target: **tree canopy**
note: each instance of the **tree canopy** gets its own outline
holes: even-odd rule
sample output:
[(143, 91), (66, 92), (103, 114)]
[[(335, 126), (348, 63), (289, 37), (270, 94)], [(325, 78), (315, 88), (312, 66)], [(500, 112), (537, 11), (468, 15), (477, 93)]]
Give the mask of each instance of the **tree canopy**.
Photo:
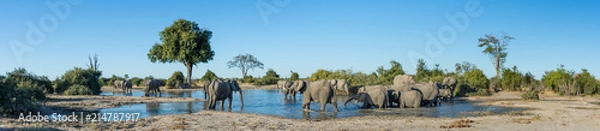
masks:
[(192, 68), (193, 66), (199, 63), (208, 63), (209, 60), (213, 60), (215, 54), (210, 45), (210, 38), (212, 37), (212, 33), (210, 30), (199, 28), (197, 23), (193, 21), (183, 19), (179, 19), (159, 33), (161, 42), (163, 42), (154, 44), (147, 55), (151, 62), (170, 63), (176, 62), (185, 64), (187, 71), (187, 82), (191, 84)]
[(240, 54), (239, 55), (234, 57), (233, 60), (229, 61), (227, 64), (229, 68), (231, 68), (236, 67), (240, 69), (242, 74), (242, 78), (244, 78), (247, 76), (247, 72), (251, 69), (257, 68), (264, 69), (264, 64), (257, 59), (257, 58), (250, 54), (244, 54), (246, 55)]
[(482, 47), (485, 49), (481, 52), (489, 55), (492, 60), (492, 64), (493, 64), (496, 71), (496, 77), (500, 79), (500, 73), (506, 60), (507, 53), (506, 51), (510, 41), (515, 39), (514, 37), (510, 36), (503, 32), (501, 37), (499, 38), (496, 36), (491, 34), (487, 34), (483, 37), (478, 39), (479, 42), (478, 47)]

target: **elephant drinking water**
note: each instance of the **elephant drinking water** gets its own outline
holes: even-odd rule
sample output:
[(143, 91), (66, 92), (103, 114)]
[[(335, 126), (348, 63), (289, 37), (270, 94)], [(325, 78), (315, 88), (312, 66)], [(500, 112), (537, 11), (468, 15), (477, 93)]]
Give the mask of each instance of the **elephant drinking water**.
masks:
[(244, 105), (243, 98), (243, 94), (241, 89), (237, 81), (233, 80), (214, 80), (208, 87), (208, 92), (209, 98), (207, 106), (208, 109), (215, 109), (217, 101), (221, 101), (221, 109), (224, 109), (225, 100), (227, 99), (228, 101), (228, 107), (230, 110), (232, 105), (233, 93), (235, 92), (239, 92), (239, 94), (242, 109)]

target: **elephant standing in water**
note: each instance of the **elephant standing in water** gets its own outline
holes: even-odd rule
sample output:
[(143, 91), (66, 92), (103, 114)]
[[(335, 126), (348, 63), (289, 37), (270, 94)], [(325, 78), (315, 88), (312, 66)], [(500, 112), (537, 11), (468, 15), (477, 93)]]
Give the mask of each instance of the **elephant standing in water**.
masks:
[(411, 75), (405, 74), (403, 75), (398, 75), (394, 78), (393, 83), (390, 88), (399, 91), (406, 91), (410, 90), (412, 85), (416, 84), (416, 83), (413, 76)]
[(237, 92), (241, 93), (239, 94), (240, 98), (241, 105), (242, 109), (244, 105), (243, 100), (243, 94), (241, 89), (237, 81), (233, 80), (216, 80), (212, 82), (211, 83), (208, 87), (209, 101), (208, 99), (209, 104), (206, 105), (208, 109), (215, 109), (217, 101), (221, 101), (221, 109), (224, 109), (225, 100), (227, 99), (228, 101), (228, 107), (230, 110), (232, 105), (233, 93), (237, 91)]
[(422, 101), (424, 105), (438, 106), (439, 102), (438, 98), (439, 94), (439, 89), (441, 86), (442, 85), (438, 82), (430, 82), (428, 83), (420, 83), (414, 84), (412, 89), (420, 91), (422, 93), (423, 97)]
[(301, 80), (298, 80), (293, 83), (293, 86), (295, 90), (300, 92), (304, 97), (303, 104), (302, 102), (302, 107), (306, 111), (310, 111), (310, 103), (311, 101), (320, 102), (321, 106), (321, 111), (325, 111), (325, 107), (327, 103), (329, 103), (334, 107), (334, 111), (338, 113), (337, 102), (337, 101), (335, 97), (335, 90), (333, 86), (335, 85), (337, 81), (333, 80), (321, 80), (309, 83)]
[(447, 88), (445, 89), (439, 89), (439, 99), (442, 101), (447, 101), (451, 100), (453, 96), (451, 91), (452, 90)]
[(282, 91), (284, 95), (284, 98), (288, 99), (288, 95), (294, 99), (295, 100), (296, 91), (292, 88), (293, 83), (294, 82), (285, 80), (281, 80), (277, 82), (277, 88), (280, 88)]
[(344, 103), (344, 107), (346, 104), (352, 100), (356, 100), (359, 102), (363, 102), (363, 106), (360, 108), (369, 108), (372, 106), (374, 106), (381, 109), (382, 108), (388, 108), (389, 106), (389, 102), (388, 89), (386, 86), (380, 85), (376, 85), (372, 86), (369, 86), (363, 87), (362, 91), (353, 96)]
[(132, 92), (132, 82), (130, 81), (122, 81), (123, 90), (126, 94)]
[(423, 96), (423, 94), (418, 90), (409, 90), (407, 91), (399, 91), (395, 92), (398, 93), (399, 97), (398, 99), (399, 103), (399, 108), (411, 107), (416, 108), (420, 108), (422, 102)]
[(113, 87), (116, 89), (123, 89), (123, 85), (124, 81), (122, 80), (114, 80), (113, 83)]
[(145, 91), (145, 96), (149, 96), (150, 91), (153, 91), (153, 93), (156, 97), (157, 92), (159, 93), (159, 97), (163, 96), (162, 95), (162, 94), (159, 87), (161, 86), (161, 82), (158, 80), (151, 79), (151, 80), (144, 81), (144, 84), (146, 88)]
[(209, 81), (204, 81), (203, 85), (203, 89), (205, 100), (209, 99), (208, 98), (208, 88), (210, 85), (214, 80), (207, 80)]
[(336, 80), (332, 80), (337, 84), (333, 85), (335, 90), (336, 90), (336, 95), (338, 95), (337, 91), (344, 91), (345, 95), (350, 95), (349, 93), (349, 89), (350, 85), (349, 84), (346, 80), (342, 79), (334, 79)]

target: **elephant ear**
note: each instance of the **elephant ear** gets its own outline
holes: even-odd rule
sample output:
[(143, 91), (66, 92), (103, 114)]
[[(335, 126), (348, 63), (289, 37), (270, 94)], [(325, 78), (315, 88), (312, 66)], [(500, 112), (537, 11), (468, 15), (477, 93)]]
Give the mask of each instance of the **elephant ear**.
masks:
[(296, 80), (298, 81), (293, 82), (292, 88), (293, 87), (295, 91), (300, 91), (304, 90), (305, 87), (306, 89), (306, 84), (305, 82), (301, 80)]
[[(331, 85), (332, 86), (336, 86), (337, 87), (337, 83), (338, 81), (334, 79), (329, 81)], [(336, 88), (336, 89), (337, 89), (338, 88)]]
[(230, 85), (233, 91), (240, 91), (241, 89), (241, 87), (240, 87), (238, 82), (235, 80), (229, 80)]

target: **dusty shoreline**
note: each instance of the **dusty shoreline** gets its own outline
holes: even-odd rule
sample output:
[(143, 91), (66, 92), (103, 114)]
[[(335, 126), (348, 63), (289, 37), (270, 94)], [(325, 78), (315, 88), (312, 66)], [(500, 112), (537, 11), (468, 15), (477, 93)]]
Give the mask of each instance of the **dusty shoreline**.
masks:
[[(522, 112), (501, 114), (493, 113), (483, 113), (475, 117), (451, 118), (435, 118), (411, 116), (364, 116), (324, 120), (306, 120), (290, 119), (273, 116), (203, 110), (199, 112), (190, 114), (153, 116), (134, 122), (127, 122), (83, 123), (63, 123), (41, 122), (26, 123), (9, 118), (2, 118), (0, 129), (29, 128), (51, 128), (65, 130), (189, 130), (444, 130), (449, 127), (453, 127), (452, 130), (576, 130), (600, 130), (600, 105), (595, 103), (600, 101), (599, 97), (566, 97), (544, 96), (541, 101), (524, 101), (519, 99), (519, 93), (511, 92), (502, 92), (492, 96), (482, 97), (459, 98), (458, 100), (480, 101), (476, 104), (492, 106), (516, 107), (531, 108)], [(82, 96), (83, 101), (101, 101), (128, 100), (136, 102), (146, 102), (154, 99), (122, 97), (110, 98), (99, 96)], [(49, 102), (48, 105), (78, 107), (85, 109), (94, 109), (102, 107), (108, 107), (117, 105), (91, 105), (65, 104), (78, 102), (60, 101), (62, 102)], [(183, 101), (178, 98), (159, 98), (158, 101)], [(50, 96), (50, 98), (62, 98), (65, 96)], [(191, 100), (194, 98), (186, 98)]]

